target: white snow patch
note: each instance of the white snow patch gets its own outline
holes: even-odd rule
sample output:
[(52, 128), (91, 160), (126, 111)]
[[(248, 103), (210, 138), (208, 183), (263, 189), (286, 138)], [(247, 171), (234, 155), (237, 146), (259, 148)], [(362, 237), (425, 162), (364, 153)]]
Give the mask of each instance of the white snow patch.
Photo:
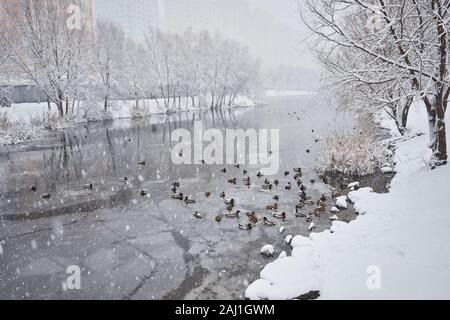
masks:
[(339, 209), (348, 209), (347, 196), (341, 196), (336, 199), (336, 207)]
[(267, 256), (272, 257), (274, 255), (275, 251), (274, 247), (272, 246), (274, 245), (265, 245), (261, 250), (261, 254)]

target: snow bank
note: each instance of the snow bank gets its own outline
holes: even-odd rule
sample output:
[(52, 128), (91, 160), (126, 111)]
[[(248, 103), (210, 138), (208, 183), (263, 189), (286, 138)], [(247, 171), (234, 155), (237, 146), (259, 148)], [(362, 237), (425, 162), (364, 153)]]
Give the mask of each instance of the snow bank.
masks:
[[(293, 248), (292, 256), (277, 260), (267, 265), (261, 273), (261, 279), (250, 285), (246, 291), (246, 297), (252, 299), (292, 299), (313, 290), (320, 290), (322, 299), (450, 299), (450, 257), (446, 245), (450, 240), (450, 211), (445, 200), (448, 195), (450, 176), (450, 165), (431, 171), (426, 168), (425, 159), (429, 159), (430, 151), (427, 147), (428, 139), (426, 135), (399, 144), (396, 153), (396, 176), (391, 185), (390, 194), (376, 194), (369, 187), (349, 193), (350, 199), (362, 215), (349, 224), (337, 221), (333, 222), (332, 233), (328, 231), (318, 234), (313, 233), (309, 238), (295, 237), (291, 243)], [(415, 117), (420, 111), (413, 110), (411, 125), (423, 122)]]

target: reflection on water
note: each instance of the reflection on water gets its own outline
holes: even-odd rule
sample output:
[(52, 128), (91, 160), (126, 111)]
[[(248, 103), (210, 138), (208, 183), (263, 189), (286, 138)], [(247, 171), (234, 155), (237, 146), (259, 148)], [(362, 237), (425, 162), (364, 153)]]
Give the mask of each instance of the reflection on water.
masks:
[[(253, 181), (251, 188), (229, 185), (226, 180), (235, 177), (241, 182), (243, 166), (239, 170), (229, 165), (227, 174), (219, 173), (220, 166), (200, 165), (174, 165), (171, 160), (171, 132), (182, 127), (192, 132), (195, 121), (201, 120), (205, 128), (280, 129), (280, 172), (304, 166), (305, 181), (316, 178), (313, 169), (314, 159), (321, 149), (315, 141), (334, 125), (351, 125), (351, 116), (338, 116), (330, 106), (305, 98), (276, 98), (266, 106), (162, 115), (139, 120), (123, 120), (107, 123), (86, 124), (58, 132), (52, 139), (22, 146), (0, 148), (0, 210), (3, 220), (0, 229), (3, 254), (0, 258), (0, 298), (26, 297), (26, 293), (33, 298), (58, 298), (197, 299), (241, 299), (247, 283), (257, 278), (260, 270), (267, 261), (258, 252), (265, 243), (274, 244), (278, 251), (289, 250), (283, 240), (287, 234), (307, 234), (308, 223), (293, 216), (294, 205), (298, 199), (295, 190), (288, 192), (283, 187), (291, 179), (279, 173), (280, 187), (271, 193), (261, 191), (261, 181), (256, 178), (259, 167), (248, 168)], [(261, 216), (267, 214), (263, 207), (271, 202), (274, 193), (279, 194), (281, 210), (288, 212), (288, 221), (278, 223), (286, 228), (286, 234), (280, 235), (277, 228), (268, 228), (258, 225), (253, 231), (238, 231), (237, 224), (246, 222), (245, 218), (224, 220), (219, 224), (213, 219), (226, 209), (218, 194), (223, 191), (237, 200), (239, 208), (256, 211)], [(60, 284), (65, 278), (65, 268), (72, 264), (80, 265), (84, 273), (84, 289), (78, 292), (62, 292)], [(181, 192), (196, 199), (198, 203), (189, 206), (171, 199), (170, 182), (174, 180), (181, 180)], [(309, 185), (309, 192), (314, 198), (329, 190), (324, 184)], [(329, 216), (315, 220), (319, 231), (330, 226)], [(194, 210), (202, 211), (204, 219), (198, 220), (191, 218)], [(51, 198), (42, 200), (41, 195), (49, 193)], [(213, 194), (208, 200), (203, 194), (207, 191)], [(93, 183), (93, 191), (82, 186)], [(37, 187), (36, 193), (29, 189), (34, 183)], [(139, 195), (142, 190), (147, 190), (148, 196)], [(127, 176), (128, 183), (119, 182)]]

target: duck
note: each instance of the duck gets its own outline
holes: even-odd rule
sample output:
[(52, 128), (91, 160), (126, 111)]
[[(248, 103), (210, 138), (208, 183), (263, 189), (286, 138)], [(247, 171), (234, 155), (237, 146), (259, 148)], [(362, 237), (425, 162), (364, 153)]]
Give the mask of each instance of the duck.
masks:
[(271, 190), (273, 189), (273, 185), (271, 184), (263, 184), (262, 189), (265, 190)]
[(250, 181), (250, 177), (245, 177), (241, 180), (244, 182)]
[(180, 182), (178, 182), (174, 181), (173, 183), (172, 181), (172, 187), (179, 188), (180, 186)]
[(303, 185), (303, 181), (300, 179), (298, 179), (296, 180), (298, 187), (301, 187)]
[(219, 171), (222, 173), (227, 173), (227, 169), (225, 168), (224, 168)]
[(326, 207), (324, 206), (319, 206), (314, 210), (314, 214), (317, 216), (319, 216), (326, 211)]
[(82, 189), (85, 190), (93, 190), (93, 185), (92, 183), (90, 184), (86, 184), (82, 186)]
[(272, 203), (274, 204), (270, 204), (266, 206), (266, 209), (269, 210), (274, 211), (272, 210), (277, 210), (278, 208), (278, 203)]
[(174, 193), (176, 193), (178, 189), (176, 187), (172, 187), (171, 191)]
[(280, 200), (278, 199), (280, 199), (278, 195), (274, 195), (272, 198), (273, 200), (278, 201)]
[(308, 189), (307, 188), (306, 186), (302, 184), (300, 187), (300, 190), (304, 192)]
[(280, 183), (279, 180), (274, 180), (274, 185), (278, 187), (279, 183)]
[(211, 196), (211, 192), (205, 192), (205, 197), (208, 198)]
[(301, 173), (297, 173), (294, 177), (294, 179), (298, 181), (298, 180), (302, 178), (302, 174)]
[(138, 164), (138, 165), (145, 166), (146, 165), (146, 161), (142, 160), (143, 161), (139, 161)]
[(185, 197), (184, 202), (187, 204), (194, 204), (197, 202), (193, 199), (188, 198), (190, 197)]
[(128, 182), (128, 178), (126, 177), (122, 178), (121, 179), (120, 177), (119, 182), (123, 183), (127, 183)]
[(226, 205), (226, 208), (227, 212), (231, 212), (233, 210), (234, 206), (235, 205), (228, 204), (230, 205)]
[(297, 204), (296, 205), (296, 212), (298, 212), (305, 207), (306, 203), (307, 202), (301, 201)]
[(240, 164), (236, 164), (235, 167), (235, 168), (240, 169)]
[(239, 229), (242, 230), (246, 231), (251, 230), (252, 230), (253, 227), (252, 224), (239, 224)]
[(253, 212), (249, 215), (248, 216), (249, 220), (252, 224), (256, 224), (260, 221), (259, 220), (255, 212)]
[(50, 199), (51, 197), (51, 195), (49, 194), (44, 194), (40, 197), (43, 199)]
[(248, 180), (244, 182), (244, 186), (249, 187), (251, 186), (251, 184), (250, 180)]
[(302, 168), (295, 168), (292, 170), (296, 173), (298, 173), (302, 174), (303, 172), (302, 173)]
[(298, 212), (295, 214), (297, 218), (307, 218), (307, 215), (303, 213)]
[(30, 190), (34, 192), (38, 191), (37, 190), (37, 186), (38, 185), (34, 184), (30, 186)]
[(274, 212), (272, 215), (273, 217), (277, 219), (286, 220), (286, 213), (284, 212), (280, 213), (278, 212)]
[(307, 215), (306, 220), (306, 222), (311, 222), (313, 220), (313, 216), (314, 215), (311, 214)]
[(171, 196), (172, 199), (177, 200), (183, 200), (184, 198), (184, 197), (183, 193), (178, 193), (180, 194), (175, 194)]
[(289, 171), (285, 171), (284, 174), (285, 177), (289, 176), (290, 172)]
[(202, 219), (203, 218), (202, 214), (197, 211), (195, 211), (193, 215), (194, 218), (198, 219)]
[(237, 179), (235, 178), (231, 178), (233, 179), (229, 179), (228, 182), (228, 183), (236, 185), (237, 183)]
[(224, 199), (224, 203), (227, 205), (231, 205), (233, 208), (235, 205), (235, 200), (233, 199)]
[(258, 178), (262, 178), (264, 175), (260, 172), (258, 172), (257, 175)]
[(307, 149), (306, 152), (307, 153), (309, 154), (310, 153), (310, 149)]
[(269, 220), (265, 217), (264, 216), (263, 223), (263, 224), (267, 226), (272, 227), (276, 225), (277, 224)]
[(221, 192), (219, 196), (221, 197), (219, 198), (225, 198), (225, 192)]
[(342, 193), (337, 191), (338, 190), (334, 189), (332, 191), (332, 199), (335, 199), (342, 196)]
[(148, 195), (148, 192), (146, 190), (142, 190), (140, 193), (141, 196), (144, 197)]
[(329, 184), (329, 180), (327, 176), (324, 174), (320, 175), (319, 174), (319, 178), (323, 181), (324, 184)]
[(228, 218), (239, 218), (240, 214), (240, 211), (238, 210), (235, 212), (230, 212), (225, 214), (225, 217)]
[(223, 216), (224, 215), (220, 214), (215, 217), (215, 221), (219, 223), (222, 221), (223, 217)]
[(291, 182), (287, 182), (289, 183), (285, 186), (285, 190), (289, 190), (288, 191), (292, 189), (292, 187)]
[(311, 184), (315, 184), (316, 183), (315, 179), (311, 179), (310, 182)]
[(327, 198), (325, 194), (322, 194), (321, 198), (320, 199), (321, 202), (325, 203), (327, 200)]

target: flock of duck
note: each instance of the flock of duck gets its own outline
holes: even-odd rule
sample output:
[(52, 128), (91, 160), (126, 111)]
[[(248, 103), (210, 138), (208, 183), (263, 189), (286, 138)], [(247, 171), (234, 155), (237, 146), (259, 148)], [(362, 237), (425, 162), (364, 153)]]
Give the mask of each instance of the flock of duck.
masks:
[[(284, 172), (284, 177), (293, 176), (293, 182), (289, 181), (284, 186), (280, 186), (280, 180), (270, 180), (266, 177), (260, 189), (271, 192), (273, 201), (264, 207), (271, 219), (265, 216), (261, 218), (255, 211), (250, 211), (241, 209), (237, 209), (237, 200), (227, 197), (224, 191), (217, 195), (224, 203), (226, 213), (215, 216), (215, 221), (219, 223), (225, 218), (236, 219), (245, 216), (249, 219), (247, 223), (239, 224), (238, 228), (242, 230), (252, 230), (260, 221), (264, 226), (273, 227), (277, 225), (277, 221), (287, 221), (287, 213), (284, 211), (279, 211), (280, 204), (280, 197), (275, 191), (292, 191), (294, 188), (294, 182), (298, 189), (298, 201), (295, 205), (295, 217), (300, 218), (311, 224), (308, 229), (311, 231), (316, 227), (312, 222), (314, 216), (319, 217), (327, 211), (327, 207), (326, 203), (329, 198), (324, 193), (316, 202), (307, 192), (307, 188), (302, 179), (303, 175), (302, 168), (294, 168), (292, 174), (289, 170)], [(180, 192), (181, 186), (179, 181), (174, 181), (171, 185), (172, 199), (182, 201), (187, 205), (196, 204), (196, 200)], [(243, 174), (242, 181), (244, 186), (250, 188), (252, 179), (249, 174), (248, 170), (242, 170)], [(340, 192), (332, 187), (331, 199), (335, 199), (342, 196), (342, 193), (346, 188), (341, 181)], [(204, 215), (200, 211), (195, 211), (192, 216), (197, 219), (203, 219)], [(238, 178), (232, 178), (226, 181), (235, 186), (238, 184)], [(319, 175), (324, 183), (328, 184), (329, 182), (326, 175)], [(203, 196), (207, 199), (213, 196), (211, 192), (206, 192)], [(259, 171), (256, 176), (260, 180), (264, 179), (264, 175)], [(225, 175), (228, 169), (224, 168), (219, 171)], [(331, 211), (335, 213), (339, 210), (334, 206)], [(333, 216), (330, 220), (337, 220), (337, 216)], [(240, 165), (235, 165), (235, 168), (240, 169)], [(310, 183), (314, 184), (316, 180), (311, 180)]]

